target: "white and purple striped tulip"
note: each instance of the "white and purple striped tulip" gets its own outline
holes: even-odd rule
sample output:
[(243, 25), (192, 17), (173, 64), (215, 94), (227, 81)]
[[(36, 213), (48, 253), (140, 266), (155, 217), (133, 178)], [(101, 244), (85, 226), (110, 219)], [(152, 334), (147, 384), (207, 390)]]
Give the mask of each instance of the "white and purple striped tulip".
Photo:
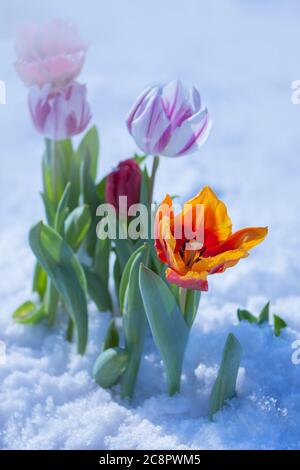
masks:
[(37, 131), (47, 138), (55, 140), (62, 140), (71, 137), (84, 131), (91, 119), (91, 114), (89, 106), (86, 99), (86, 86), (76, 82), (72, 82), (65, 87), (57, 89), (53, 89), (49, 83), (40, 88), (37, 86), (30, 88), (28, 101), (30, 113), (34, 124)]
[(171, 82), (164, 86), (157, 86), (146, 89), (138, 98), (128, 114), (126, 122), (129, 131), (139, 148), (144, 152), (148, 154), (172, 157), (180, 156), (195, 152), (201, 147), (208, 137), (211, 127), (211, 122), (207, 108), (202, 107), (200, 95), (198, 91), (193, 87), (189, 90), (185, 89), (180, 81), (176, 80)]

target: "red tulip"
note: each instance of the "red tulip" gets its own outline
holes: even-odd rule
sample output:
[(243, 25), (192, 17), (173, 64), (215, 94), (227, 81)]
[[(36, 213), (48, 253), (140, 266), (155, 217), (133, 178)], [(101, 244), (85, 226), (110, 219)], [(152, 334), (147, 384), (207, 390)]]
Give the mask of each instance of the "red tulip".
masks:
[(127, 159), (127, 160), (120, 162), (116, 169), (107, 176), (105, 194), (106, 202), (113, 205), (119, 214), (119, 196), (127, 196), (127, 208), (134, 204), (139, 203), (140, 199), (141, 175), (140, 167), (134, 159)]

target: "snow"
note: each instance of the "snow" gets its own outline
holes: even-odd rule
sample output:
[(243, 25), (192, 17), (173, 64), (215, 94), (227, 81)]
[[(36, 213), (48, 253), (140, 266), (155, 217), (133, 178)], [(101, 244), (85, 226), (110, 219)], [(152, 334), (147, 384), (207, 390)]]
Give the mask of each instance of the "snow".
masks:
[[(0, 34), (1, 79), (7, 83), (7, 104), (0, 107), (1, 148), (0, 173), (0, 274), (0, 340), (6, 344), (6, 362), (0, 366), (0, 447), (4, 449), (291, 449), (299, 449), (300, 390), (300, 368), (291, 362), (293, 341), (300, 338), (299, 251), (299, 131), (300, 107), (291, 104), (291, 82), (299, 78), (298, 49), (300, 4), (295, 0), (266, 2), (239, 0), (221, 0), (209, 2), (171, 0), (146, 2), (136, 0), (112, 2), (46, 1), (29, 0), (26, 5), (20, 0), (4, 0), (1, 5)], [(11, 312), (23, 301), (29, 298), (33, 258), (27, 243), (27, 231), (42, 215), (42, 204), (39, 197), (42, 142), (32, 128), (26, 106), (26, 91), (14, 73), (13, 32), (18, 22), (25, 18), (41, 19), (49, 17), (70, 17), (78, 24), (91, 46), (81, 80), (87, 83), (95, 120), (101, 131), (101, 175), (136, 149), (124, 126), (124, 117), (136, 95), (148, 84), (178, 77), (199, 88), (213, 118), (214, 126), (210, 138), (197, 155), (175, 160), (162, 159), (155, 196), (159, 200), (165, 193), (182, 194), (183, 200), (193, 195), (203, 184), (210, 184), (227, 203), (235, 228), (251, 225), (269, 225), (269, 237), (235, 268), (210, 279), (209, 292), (203, 295), (199, 312), (190, 337), (184, 365), (181, 394), (171, 398), (166, 395), (161, 360), (149, 336), (147, 341), (134, 402), (120, 400), (117, 387), (111, 391), (102, 390), (92, 380), (91, 371), (109, 321), (109, 314), (97, 312), (94, 305), (90, 305), (90, 336), (87, 355), (82, 358), (75, 354), (75, 346), (65, 342), (65, 317), (53, 331), (43, 324), (33, 327), (17, 325), (12, 321)], [(217, 372), (223, 346), (230, 330), (236, 335), (244, 349), (238, 380), (237, 395), (210, 423), (206, 418), (209, 393)], [(237, 322), (235, 310), (239, 307), (249, 308), (255, 315), (270, 298), (272, 312), (282, 316), (289, 325), (277, 339), (271, 329)]]

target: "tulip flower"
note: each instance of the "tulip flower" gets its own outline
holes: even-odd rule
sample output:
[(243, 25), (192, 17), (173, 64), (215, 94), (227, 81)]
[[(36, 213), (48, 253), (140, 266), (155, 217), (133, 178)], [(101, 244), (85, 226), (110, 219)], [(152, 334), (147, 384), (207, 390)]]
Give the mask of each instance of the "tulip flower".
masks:
[(59, 20), (53, 20), (43, 25), (39, 25), (27, 23), (19, 30), (15, 46), (17, 58), (15, 65), (16, 71), (25, 84), (30, 87), (36, 85), (41, 87), (48, 83), (55, 87), (60, 87), (65, 85), (75, 79), (79, 74), (83, 65), (87, 48), (74, 25), (72, 23)]
[(119, 211), (119, 196), (127, 196), (127, 203), (128, 207), (136, 203), (139, 203), (140, 198), (141, 176), (141, 171), (139, 166), (134, 159), (127, 159), (127, 160), (120, 162), (116, 169), (107, 176), (106, 183), (105, 194), (106, 202), (112, 204), (118, 213)]
[[(231, 220), (224, 203), (220, 201), (210, 187), (206, 186), (191, 200), (186, 203), (181, 214), (175, 216), (172, 210), (172, 199), (167, 195), (156, 215), (155, 236), (155, 244), (158, 256), (168, 267), (166, 271), (166, 278), (169, 282), (184, 288), (204, 291), (208, 290), (207, 275), (224, 272), (227, 268), (235, 266), (242, 258), (246, 258), (250, 249), (263, 241), (267, 234), (268, 228), (245, 228), (233, 233)], [(194, 226), (203, 222), (203, 243), (199, 247), (197, 240), (188, 240), (183, 236), (177, 240), (174, 235), (178, 226), (188, 219), (189, 214)], [(197, 205), (203, 205), (203, 220), (195, 220), (195, 210)], [(181, 233), (185, 230), (177, 231), (177, 233)], [(168, 208), (171, 209), (168, 215)]]
[(141, 150), (148, 154), (174, 157), (188, 154), (197, 151), (205, 141), (208, 136), (211, 127), (211, 123), (207, 108), (202, 107), (201, 100), (199, 93), (194, 87), (187, 91), (183, 86), (180, 80), (170, 82), (165, 86), (157, 86), (146, 89), (138, 98), (129, 113), (127, 119), (127, 127), (130, 133)]
[(80, 133), (85, 130), (91, 118), (90, 108), (86, 100), (86, 86), (73, 82), (62, 88), (58, 89), (53, 89), (48, 83), (41, 88), (37, 87), (32, 87), (29, 92), (29, 107), (32, 119), (37, 131), (47, 138), (55, 140), (63, 140)]

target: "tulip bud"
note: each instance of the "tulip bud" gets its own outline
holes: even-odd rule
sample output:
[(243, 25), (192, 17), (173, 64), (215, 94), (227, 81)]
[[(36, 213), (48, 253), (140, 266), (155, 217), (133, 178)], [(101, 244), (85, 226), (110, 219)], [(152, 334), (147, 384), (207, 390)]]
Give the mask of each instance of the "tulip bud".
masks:
[(148, 154), (174, 157), (188, 154), (194, 152), (199, 149), (208, 136), (211, 125), (207, 108), (202, 108), (200, 95), (194, 87), (189, 90), (185, 89), (180, 81), (173, 81), (165, 86), (153, 87), (146, 90), (139, 96), (129, 113), (126, 121), (128, 129), (130, 133), (141, 150)]
[(119, 211), (119, 196), (127, 196), (127, 208), (136, 203), (139, 203), (140, 199), (141, 175), (140, 167), (134, 159), (127, 159), (127, 160), (120, 162), (117, 168), (108, 175), (106, 179), (106, 185), (105, 194), (106, 202), (112, 204), (115, 208), (118, 213)]
[(59, 89), (54, 89), (48, 84), (40, 88), (36, 86), (31, 88), (29, 92), (29, 107), (32, 119), (37, 131), (49, 139), (58, 140), (62, 140), (71, 137), (84, 131), (90, 121), (91, 117), (90, 109), (86, 99), (86, 86), (73, 81), (71, 84)]

